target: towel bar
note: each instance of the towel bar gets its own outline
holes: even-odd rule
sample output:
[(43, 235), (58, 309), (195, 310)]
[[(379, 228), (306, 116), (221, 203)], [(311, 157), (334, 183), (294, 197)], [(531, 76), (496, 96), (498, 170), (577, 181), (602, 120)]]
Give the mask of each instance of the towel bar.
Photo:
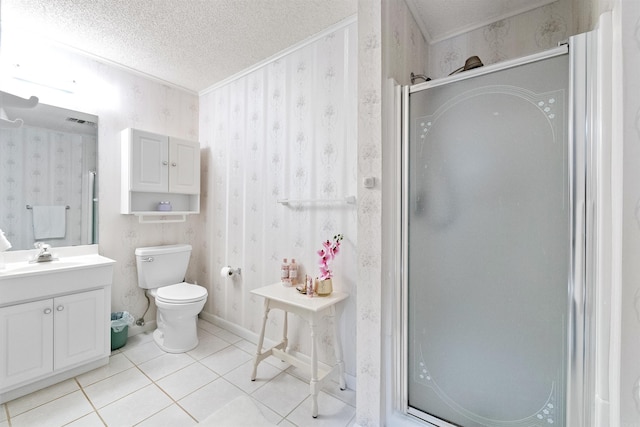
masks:
[[(31, 210), (33, 207), (31, 205), (27, 204), (26, 207), (26, 209)], [(70, 208), (69, 204), (68, 206), (67, 204), (65, 207), (66, 210), (69, 210)]]

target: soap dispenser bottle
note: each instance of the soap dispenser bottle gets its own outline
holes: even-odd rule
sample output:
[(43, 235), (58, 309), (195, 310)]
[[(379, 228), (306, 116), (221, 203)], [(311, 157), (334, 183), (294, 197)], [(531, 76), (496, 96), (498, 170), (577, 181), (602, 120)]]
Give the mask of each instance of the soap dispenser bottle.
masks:
[(289, 278), (290, 286), (296, 286), (298, 281), (297, 282), (298, 268), (298, 264), (296, 264), (295, 259), (292, 258), (291, 263), (289, 266)]
[(283, 286), (291, 286), (291, 283), (289, 277), (289, 272), (290, 266), (288, 262), (287, 263), (287, 258), (284, 258), (282, 263), (281, 266), (281, 282)]

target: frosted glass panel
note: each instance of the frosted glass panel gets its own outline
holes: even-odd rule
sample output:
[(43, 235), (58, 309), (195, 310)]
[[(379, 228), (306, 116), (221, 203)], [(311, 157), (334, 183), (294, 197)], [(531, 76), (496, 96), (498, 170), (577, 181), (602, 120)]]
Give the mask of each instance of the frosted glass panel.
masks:
[(568, 54), (410, 94), (410, 115), (408, 245), (409, 287), (409, 406), (461, 426), (563, 426), (565, 417), (567, 300), (570, 258), (567, 120)]

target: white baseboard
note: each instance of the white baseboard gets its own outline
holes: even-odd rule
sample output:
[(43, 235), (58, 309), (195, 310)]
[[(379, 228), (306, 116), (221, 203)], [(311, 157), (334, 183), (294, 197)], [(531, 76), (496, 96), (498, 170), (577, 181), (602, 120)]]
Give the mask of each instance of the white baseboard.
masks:
[[(213, 314), (202, 311), (199, 315), (200, 318), (213, 324), (229, 331), (252, 343), (257, 345), (259, 335), (245, 328), (221, 318)], [(355, 376), (347, 374), (345, 374), (345, 379), (347, 388), (355, 391), (357, 382)], [(278, 343), (265, 337), (263, 347), (272, 347)], [(291, 353), (302, 360), (310, 360), (308, 355), (291, 351)]]

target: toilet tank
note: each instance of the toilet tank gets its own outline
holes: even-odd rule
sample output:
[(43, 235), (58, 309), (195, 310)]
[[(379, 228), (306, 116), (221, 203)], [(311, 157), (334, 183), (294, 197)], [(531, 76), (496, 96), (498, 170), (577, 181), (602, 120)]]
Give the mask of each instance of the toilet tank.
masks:
[(152, 289), (183, 282), (189, 262), (190, 254), (192, 249), (191, 245), (185, 244), (179, 244), (175, 245), (169, 245), (137, 248), (135, 252), (138, 277), (138, 286), (145, 289)]

